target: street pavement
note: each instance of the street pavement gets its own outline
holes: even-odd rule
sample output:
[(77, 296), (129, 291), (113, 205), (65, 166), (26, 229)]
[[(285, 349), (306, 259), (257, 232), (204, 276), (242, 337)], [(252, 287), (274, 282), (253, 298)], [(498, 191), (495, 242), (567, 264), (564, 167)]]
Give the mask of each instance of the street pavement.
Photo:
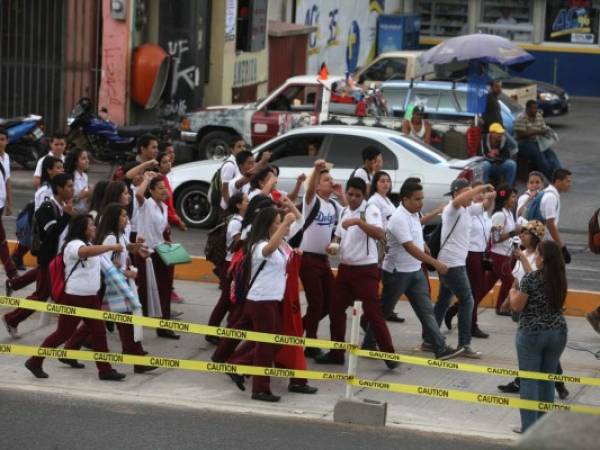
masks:
[[(51, 377), (44, 380), (35, 379), (23, 366), (25, 358), (11, 355), (0, 355), (0, 389), (32, 392), (34, 396), (39, 393), (66, 396), (65, 407), (82, 397), (91, 401), (103, 400), (112, 403), (111, 410), (135, 414), (157, 405), (200, 410), (217, 410), (226, 417), (233, 412), (255, 416), (263, 424), (272, 423), (272, 416), (289, 419), (318, 419), (331, 423), (335, 404), (344, 395), (345, 385), (340, 382), (310, 380), (310, 384), (320, 388), (317, 395), (288, 394), (286, 378), (272, 378), (272, 391), (283, 398), (278, 404), (267, 404), (250, 399), (250, 380), (246, 392), (239, 391), (225, 375), (162, 368), (144, 375), (134, 375), (131, 366), (117, 365), (117, 369), (127, 374), (126, 380), (119, 383), (98, 381), (94, 364), (85, 361), (86, 369), (78, 370), (69, 368), (55, 360), (46, 360), (44, 367)], [(388, 403), (388, 427), (490, 439), (514, 440), (518, 437), (511, 431), (520, 424), (518, 410), (368, 389), (353, 389), (358, 400), (368, 399)], [(505, 377), (469, 373), (403, 364), (397, 370), (387, 370), (383, 361), (360, 358), (357, 375), (364, 379), (453, 389), (498, 395), (497, 385), (511, 381)], [(481, 310), (480, 327), (492, 335), (488, 340), (473, 340), (473, 347), (484, 355), (480, 362), (461, 358), (455, 360), (489, 366), (516, 368), (516, 354), (514, 342), (516, 326), (509, 318), (496, 316), (492, 310)], [(566, 375), (600, 377), (600, 338), (581, 317), (567, 317), (569, 332), (568, 346), (561, 360)], [(153, 330), (147, 328), (144, 332), (144, 348), (153, 356), (209, 361), (214, 348), (201, 335), (183, 334), (181, 340), (175, 341), (157, 338)], [(176, 290), (187, 300), (182, 304), (176, 304), (173, 308), (184, 313), (180, 320), (205, 324), (219, 294), (217, 285), (185, 281), (175, 281)], [(390, 330), (397, 353), (427, 357), (431, 355), (419, 351), (421, 328), (407, 301), (398, 303), (397, 312), (408, 320), (403, 324), (389, 323)], [(1, 328), (0, 344), (13, 343), (36, 346), (55, 329), (55, 318), (47, 325), (41, 325), (37, 312), (19, 327), (22, 338), (14, 341)], [(600, 407), (600, 388), (574, 384), (566, 384), (571, 394), (566, 402)], [(310, 370), (343, 373), (345, 367), (317, 365), (308, 360)], [(117, 333), (109, 333), (108, 341), (111, 351), (119, 352), (121, 347)], [(329, 319), (323, 319), (319, 331), (319, 337), (329, 339)], [(457, 345), (457, 332), (444, 330), (449, 345)], [(317, 440), (313, 434), (305, 433), (311, 447)], [(111, 433), (98, 424), (101, 437)], [(13, 295), (24, 296), (31, 292), (31, 287)], [(33, 414), (27, 422), (40, 425)], [(302, 294), (301, 304), (303, 312), (307, 306)], [(170, 428), (160, 421), (160, 431)], [(345, 433), (346, 428), (338, 428), (340, 436)], [(235, 426), (238, 420), (229, 420), (230, 426)], [(387, 436), (387, 432), (379, 432), (382, 439)], [(68, 437), (85, 435), (79, 432)], [(0, 275), (0, 287), (5, 280)], [(275, 426), (274, 435), (281, 431)], [(55, 430), (66, 429), (57, 425)], [(403, 446), (400, 441), (394, 448)], [(173, 447), (180, 448), (175, 441)]]
[[(560, 227), (573, 257), (573, 262), (568, 267), (569, 288), (574, 289), (600, 291), (600, 256), (592, 254), (587, 248), (587, 223), (595, 209), (600, 208), (600, 198), (597, 189), (600, 166), (600, 155), (598, 151), (598, 137), (596, 119), (600, 100), (588, 98), (573, 98), (571, 111), (566, 116), (547, 119), (548, 123), (559, 133), (560, 141), (556, 147), (557, 153), (564, 166), (572, 170), (574, 174), (574, 183), (572, 191), (562, 196)], [(8, 239), (14, 239), (14, 227), (16, 214), (29, 201), (33, 198), (33, 189), (31, 185), (32, 172), (15, 167), (12, 176), (14, 187), (14, 209), (13, 216), (4, 219)], [(206, 239), (206, 230), (190, 230), (186, 234), (174, 229), (174, 240), (182, 243), (191, 255), (203, 256)], [(110, 166), (95, 163), (90, 170), (90, 180), (92, 184), (99, 180), (109, 178)], [(524, 186), (520, 184), (519, 189), (524, 191)]]
[(210, 410), (172, 407), (165, 405), (144, 405), (127, 401), (117, 403), (94, 399), (86, 399), (28, 391), (0, 390), (0, 413), (4, 419), (0, 422), (0, 432), (5, 438), (6, 448), (78, 450), (84, 448), (88, 450), (121, 449), (133, 450), (190, 449), (251, 450), (280, 450), (284, 448), (290, 450), (331, 450), (336, 449), (359, 450), (365, 449), (408, 450), (438, 449), (453, 450), (498, 450), (512, 447), (510, 442), (492, 442), (480, 437), (447, 436), (411, 430), (388, 430), (384, 433), (377, 429), (365, 427), (336, 425), (321, 421), (258, 416)]

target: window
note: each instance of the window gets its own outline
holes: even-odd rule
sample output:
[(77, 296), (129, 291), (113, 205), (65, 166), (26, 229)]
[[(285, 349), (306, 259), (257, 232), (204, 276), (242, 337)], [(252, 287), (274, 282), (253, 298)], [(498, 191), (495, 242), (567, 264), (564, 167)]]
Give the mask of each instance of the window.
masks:
[(320, 105), (320, 98), (321, 88), (317, 86), (291, 85), (286, 88), (279, 94), (266, 106), (269, 111), (282, 111), (305, 112), (312, 112), (316, 110), (318, 105)]
[(381, 82), (389, 80), (404, 80), (406, 75), (406, 70), (407, 62), (406, 58), (385, 58), (375, 63), (364, 72), (360, 77), (359, 82), (362, 83), (365, 81), (376, 81)]
[(408, 152), (416, 156), (427, 163), (438, 164), (448, 161), (451, 158), (439, 152), (432, 147), (428, 146), (409, 137), (391, 137), (390, 140), (400, 146)]
[(255, 52), (265, 49), (267, 10), (267, 0), (238, 0), (236, 23), (236, 51)]
[(533, 8), (533, 2), (528, 2), (520, 0), (484, 0), (481, 9), (481, 21), (478, 25), (478, 31), (498, 35), (516, 41), (532, 41), (534, 27), (532, 22)]
[(322, 145), (325, 137), (322, 135), (302, 135), (281, 139), (262, 150), (272, 152), (271, 162), (280, 167), (298, 167), (309, 168), (313, 166), (316, 159), (323, 156)]
[(388, 105), (388, 110), (392, 111), (392, 115), (395, 117), (402, 116), (405, 110), (405, 102), (408, 90), (408, 88), (401, 88), (390, 87), (386, 88), (383, 88), (382, 91)]
[(333, 163), (334, 168), (354, 169), (362, 165), (362, 153), (363, 149), (369, 146), (374, 146), (380, 149), (382, 153), (384, 163), (383, 170), (395, 170), (398, 168), (397, 159), (393, 153), (387, 148), (378, 142), (374, 140), (362, 137), (350, 135), (334, 135), (331, 142), (330, 149), (327, 155), (327, 161)]
[[(546, 14), (545, 41), (572, 43), (579, 44), (597, 44), (598, 42), (600, 1), (584, 0), (578, 2), (574, 2), (551, 0), (546, 0)], [(573, 3), (578, 3), (578, 5), (569, 6)]]
[(440, 92), (439, 102), (437, 110), (438, 113), (457, 113), (457, 107), (452, 92)]
[(421, 34), (431, 36), (456, 36), (468, 34), (468, 18), (469, 0), (416, 0), (416, 12), (421, 15)]
[(424, 90), (414, 89), (411, 96), (410, 101), (413, 105), (420, 105), (424, 107), (426, 112), (436, 112), (438, 107), (440, 91), (430, 90)]

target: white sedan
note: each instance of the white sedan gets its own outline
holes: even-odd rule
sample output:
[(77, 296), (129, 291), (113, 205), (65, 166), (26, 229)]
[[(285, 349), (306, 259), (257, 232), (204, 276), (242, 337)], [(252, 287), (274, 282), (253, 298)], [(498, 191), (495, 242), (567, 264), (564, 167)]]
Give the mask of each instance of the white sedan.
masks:
[[(424, 185), (425, 197), (424, 211), (429, 211), (442, 202), (452, 180), (460, 177), (479, 181), (482, 177), (482, 157), (476, 157), (464, 160), (452, 159), (432, 148), (390, 129), (359, 126), (321, 125), (294, 129), (253, 149), (255, 156), (268, 149), (272, 154), (271, 163), (278, 166), (280, 170), (278, 189), (288, 192), (292, 190), (299, 175), (310, 171), (316, 158), (322, 158), (333, 165), (331, 173), (335, 181), (344, 185), (354, 169), (362, 165), (361, 151), (368, 146), (374, 146), (382, 150), (384, 169), (390, 174), (392, 181), (392, 199), (397, 202), (400, 188), (406, 177), (419, 177)], [(211, 227), (214, 223), (217, 214), (210, 205), (208, 194), (210, 183), (215, 172), (220, 169), (223, 161), (205, 160), (177, 166), (169, 175), (174, 194), (175, 205), (179, 215), (191, 227)], [(309, 156), (307, 152), (310, 143), (320, 149), (317, 156)]]

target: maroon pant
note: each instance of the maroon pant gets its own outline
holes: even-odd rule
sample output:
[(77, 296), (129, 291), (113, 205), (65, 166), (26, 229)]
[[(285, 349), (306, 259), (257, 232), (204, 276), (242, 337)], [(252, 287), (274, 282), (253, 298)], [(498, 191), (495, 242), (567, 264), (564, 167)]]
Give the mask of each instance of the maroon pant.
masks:
[[(155, 252), (151, 256), (159, 294), (162, 313), (162, 319), (171, 319), (171, 300), (170, 298), (173, 285), (174, 273), (174, 269), (164, 264), (159, 255)], [(136, 278), (136, 283), (138, 287), (138, 292), (144, 315), (147, 316), (148, 311), (147, 306), (146, 265), (145, 260), (138, 255), (136, 255), (138, 274)]]
[(493, 264), (493, 270), (488, 275), (486, 290), (487, 293), (499, 279), (501, 282), (501, 286), (496, 304), (496, 310), (499, 311), (503, 302), (507, 297), (514, 282), (514, 278), (512, 272), (514, 265), (514, 260), (509, 256), (499, 255), (495, 253), (490, 253)]
[(5, 269), (8, 278), (14, 278), (18, 273), (14, 261), (10, 258), (10, 254), (7, 241), (6, 240), (6, 234), (3, 223), (2, 218), (4, 211), (4, 206), (0, 210), (0, 259)]
[(225, 317), (230, 308), (231, 303), (230, 298), (230, 280), (227, 272), (229, 268), (230, 262), (225, 261), (219, 269), (219, 274), (221, 294), (217, 303), (213, 309), (208, 322), (208, 325), (213, 326), (219, 326)]
[(477, 328), (478, 318), (478, 306), (489, 290), (485, 290), (488, 285), (486, 273), (483, 267), (483, 258), (485, 254), (484, 252), (472, 252), (470, 251), (467, 256), (466, 265), (467, 273), (469, 280), (474, 301), (474, 304), (472, 316), (472, 328)]
[(19, 242), (17, 246), (12, 255), (12, 257), (16, 260), (22, 260), (27, 253), (30, 249), (30, 248), (24, 245)]
[[(36, 274), (36, 291), (26, 298), (32, 300), (36, 300), (45, 302), (50, 296), (51, 290), (51, 286), (49, 268), (45, 266), (38, 266), (38, 267), (27, 272), (21, 277), (16, 277), (11, 280), (11, 284), (15, 290), (16, 289), (15, 284), (19, 285), (21, 279), (27, 277), (30, 271)], [(32, 315), (36, 311), (20, 308), (18, 308), (7, 314), (4, 317), (8, 325), (15, 327)]]
[(319, 322), (329, 313), (329, 304), (333, 297), (334, 291), (335, 279), (331, 270), (329, 260), (327, 256), (310, 253), (304, 253), (302, 257), (300, 271), (300, 276), (305, 292), (308, 306), (303, 320), (303, 324), (307, 337), (316, 338)]
[[(281, 301), (274, 300), (270, 301), (258, 301), (246, 300), (241, 317), (238, 322), (246, 327), (241, 329), (251, 329), (258, 332), (271, 333), (275, 334), (280, 333), (281, 327), (281, 313), (280, 311)], [(279, 346), (275, 344), (257, 342), (252, 345), (243, 344), (227, 361), (235, 364), (249, 363), (247, 356), (252, 354), (252, 364), (261, 367), (273, 367), (275, 356)], [(264, 376), (254, 376), (252, 389), (253, 393), (270, 392), (270, 377)]]
[[(120, 323), (116, 323), (122, 346), (122, 353), (141, 356), (145, 354), (141, 342), (134, 342), (133, 326), (129, 324)], [(77, 329), (65, 344), (63, 348), (70, 350), (78, 350), (82, 348), (83, 343), (91, 337), (91, 329), (86, 322)]]
[[(57, 348), (68, 340), (76, 330), (79, 323), (82, 319), (90, 331), (92, 347), (95, 352), (108, 352), (104, 322), (97, 320), (66, 315), (60, 315), (56, 331), (47, 337), (39, 347), (52, 348)], [(72, 306), (96, 309), (100, 309), (101, 305), (100, 297), (96, 295), (92, 296), (77, 296), (64, 293), (61, 300), (61, 304)], [(104, 372), (112, 370), (110, 363), (101, 362), (96, 362), (99, 372)], [(41, 367), (43, 363), (44, 357), (33, 357), (29, 360), (37, 367)]]
[[(361, 300), (366, 321), (373, 327), (378, 347), (381, 351), (395, 353), (388, 327), (384, 319), (378, 293), (379, 287), (379, 270), (376, 264), (363, 266), (354, 266), (339, 264), (335, 286), (336, 292), (330, 310), (330, 317), (331, 339), (335, 341), (344, 341), (346, 328), (346, 309), (353, 304), (354, 300)], [(344, 354), (344, 350), (331, 350), (331, 354), (342, 359)]]

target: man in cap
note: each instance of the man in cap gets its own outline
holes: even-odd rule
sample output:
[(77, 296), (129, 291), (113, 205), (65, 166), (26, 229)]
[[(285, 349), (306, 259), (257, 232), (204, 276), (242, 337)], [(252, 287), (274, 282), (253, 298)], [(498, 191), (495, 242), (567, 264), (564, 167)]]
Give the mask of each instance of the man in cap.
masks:
[(507, 139), (507, 135), (502, 125), (496, 122), (491, 125), (485, 141), (483, 150), (485, 159), (483, 163), (483, 177), (484, 183), (489, 183), (491, 177), (498, 179), (503, 178), (505, 183), (512, 188), (516, 179), (517, 164), (512, 158), (513, 154), (516, 154), (517, 150), (516, 146), (512, 140)]

